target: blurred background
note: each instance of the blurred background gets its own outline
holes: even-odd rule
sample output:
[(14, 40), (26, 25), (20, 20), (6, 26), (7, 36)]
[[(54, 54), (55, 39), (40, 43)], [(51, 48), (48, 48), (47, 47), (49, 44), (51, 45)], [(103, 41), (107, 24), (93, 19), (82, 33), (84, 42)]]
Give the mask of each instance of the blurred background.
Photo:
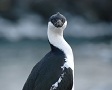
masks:
[(73, 49), (75, 58), (75, 82), (76, 90), (112, 90), (112, 0), (0, 0), (0, 86), (1, 90), (22, 90), (22, 88), (32, 68), (50, 49), (49, 44), (47, 40), (47, 24), (49, 17), (53, 14), (57, 12), (59, 12), (66, 16), (66, 17), (68, 21), (68, 25), (64, 33), (65, 38), (69, 44), (70, 44)]

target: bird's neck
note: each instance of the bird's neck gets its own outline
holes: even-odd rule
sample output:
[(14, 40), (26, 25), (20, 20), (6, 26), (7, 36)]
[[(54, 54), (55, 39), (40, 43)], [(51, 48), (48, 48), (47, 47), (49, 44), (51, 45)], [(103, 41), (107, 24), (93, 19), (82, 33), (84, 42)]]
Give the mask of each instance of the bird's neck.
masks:
[[(63, 30), (56, 30), (56, 33), (55, 30), (52, 30), (48, 29), (48, 39), (50, 43), (51, 44), (55, 47), (61, 50), (65, 53), (65, 55), (69, 56), (70, 54), (70, 56), (73, 55), (72, 50), (70, 46), (65, 40), (63, 37)], [(52, 48), (51, 47), (51, 49), (52, 49)]]
[[(62, 30), (57, 33), (56, 34), (57, 30), (55, 33), (55, 30), (52, 30), (48, 28), (48, 37), (50, 44), (54, 46), (55, 47), (57, 47), (55, 49), (57, 48), (61, 50), (63, 53), (64, 51), (64, 53), (66, 57), (65, 59), (67, 63), (65, 63), (65, 66), (66, 68), (69, 67), (73, 70), (73, 86), (72, 90), (74, 90), (74, 59), (72, 50), (70, 46), (65, 40), (63, 37), (63, 31), (65, 30)], [(61, 33), (60, 34), (60, 32), (61, 32)], [(52, 47), (51, 48), (52, 50)], [(54, 51), (55, 51), (56, 50), (54, 50)]]

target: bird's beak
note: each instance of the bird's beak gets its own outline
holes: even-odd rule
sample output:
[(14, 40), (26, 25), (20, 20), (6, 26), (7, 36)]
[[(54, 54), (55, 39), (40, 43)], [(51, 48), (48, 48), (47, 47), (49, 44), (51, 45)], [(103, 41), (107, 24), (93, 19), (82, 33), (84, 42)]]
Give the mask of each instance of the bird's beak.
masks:
[(62, 21), (61, 20), (57, 20), (57, 22), (55, 24), (56, 27), (62, 27), (63, 25)]

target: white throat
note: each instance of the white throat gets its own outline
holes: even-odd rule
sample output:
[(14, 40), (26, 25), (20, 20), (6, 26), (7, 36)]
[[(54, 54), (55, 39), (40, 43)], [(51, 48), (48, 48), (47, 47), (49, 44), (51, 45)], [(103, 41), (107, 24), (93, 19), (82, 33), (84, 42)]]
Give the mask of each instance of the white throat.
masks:
[(73, 70), (74, 68), (74, 66), (72, 66), (73, 63), (71, 62), (73, 59), (73, 53), (71, 48), (68, 43), (67, 43), (63, 37), (63, 32), (66, 27), (67, 23), (66, 21), (64, 25), (62, 26), (64, 27), (58, 28), (54, 27), (54, 26), (50, 21), (48, 24), (48, 38), (50, 43), (54, 46), (58, 48), (64, 52), (66, 56), (67, 59), (70, 59), (69, 63), (70, 61), (71, 66), (70, 66)]
[[(67, 67), (65, 68), (71, 68), (73, 71), (73, 80), (74, 78), (74, 62), (73, 53), (71, 48), (68, 43), (67, 43), (63, 37), (63, 32), (66, 27), (67, 23), (67, 21), (66, 21), (63, 26), (64, 27), (58, 28), (56, 28), (50, 21), (48, 24), (48, 33), (47, 31), (49, 41), (52, 45), (58, 48), (63, 51), (66, 57), (66, 59), (65, 57), (66, 62), (61, 68), (65, 69), (63, 68)], [(72, 90), (74, 90), (74, 79), (73, 81), (73, 85)]]

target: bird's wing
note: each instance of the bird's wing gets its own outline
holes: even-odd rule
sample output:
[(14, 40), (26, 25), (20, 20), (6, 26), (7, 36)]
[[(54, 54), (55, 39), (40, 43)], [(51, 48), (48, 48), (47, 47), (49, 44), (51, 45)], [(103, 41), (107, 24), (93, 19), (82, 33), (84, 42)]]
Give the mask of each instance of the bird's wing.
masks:
[[(33, 69), (26, 82), (23, 88), (23, 90), (71, 90), (73, 83), (72, 79), (73, 81), (72, 70), (70, 68), (66, 68), (63, 72), (63, 69), (61, 67), (65, 61), (63, 57), (58, 55), (58, 59), (56, 55), (53, 56), (53, 53), (52, 56), (50, 52), (49, 54), (46, 55), (45, 58), (42, 59)], [(59, 81), (60, 77), (63, 80)]]

